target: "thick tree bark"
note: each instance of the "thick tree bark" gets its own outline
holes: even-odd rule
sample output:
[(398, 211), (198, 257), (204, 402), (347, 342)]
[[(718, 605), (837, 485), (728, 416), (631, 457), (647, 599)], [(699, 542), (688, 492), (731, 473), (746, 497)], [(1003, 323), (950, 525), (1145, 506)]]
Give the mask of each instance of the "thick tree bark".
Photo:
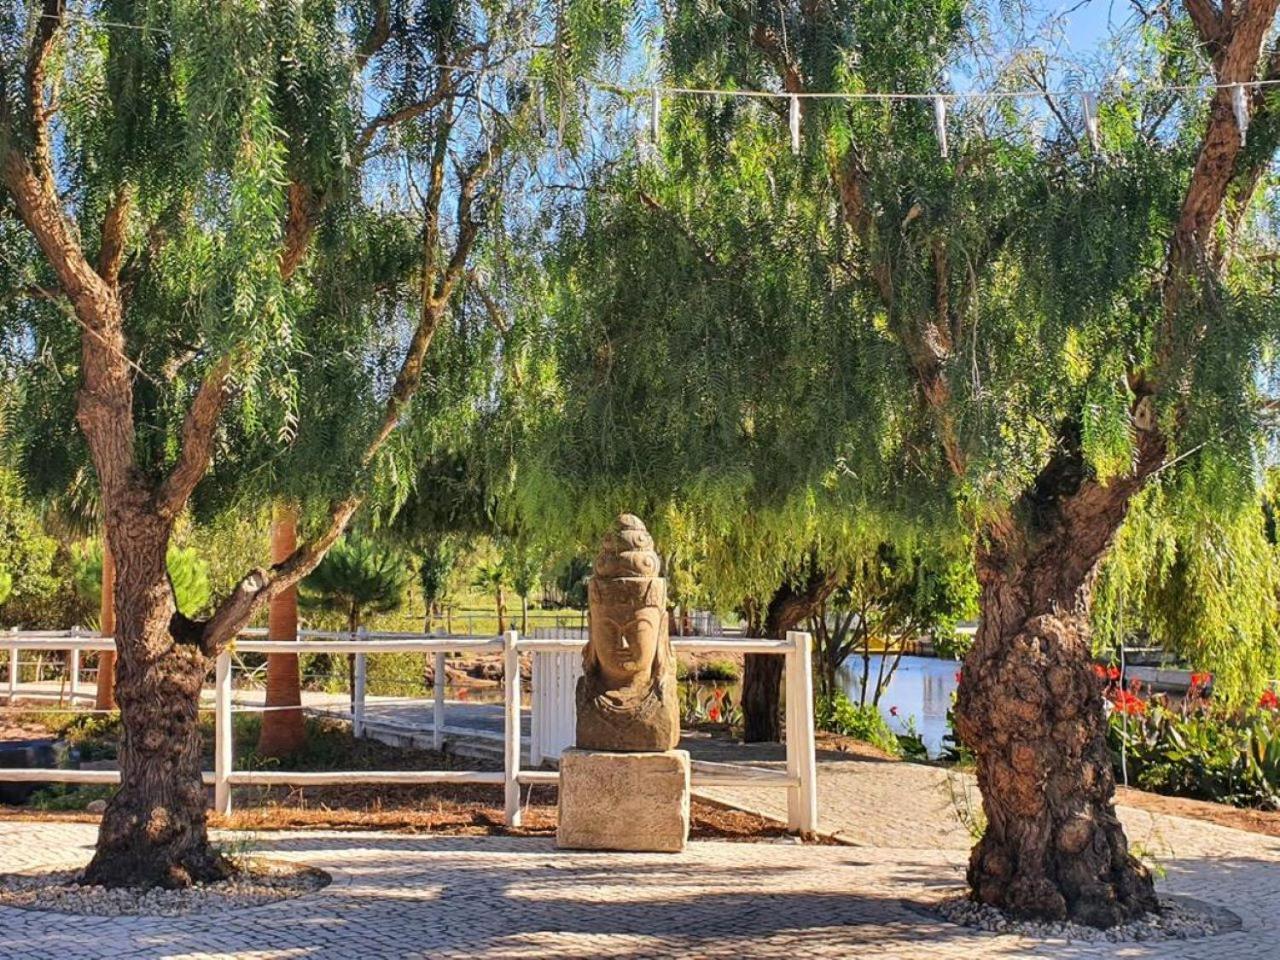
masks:
[[(744, 719), (743, 742), (779, 742), (782, 738), (780, 713), (781, 687), (784, 657), (774, 654), (749, 654), (744, 656), (742, 703)], [(768, 638), (785, 639), (786, 633), (807, 619), (838, 585), (838, 574), (818, 570), (815, 563), (811, 568), (807, 579), (800, 584), (784, 583), (771, 598), (764, 618), (763, 633)]]
[(1072, 429), (1068, 427), (1062, 445), (1006, 519), (984, 529), (977, 559), (983, 609), (979, 632), (964, 665), (956, 711), (958, 734), (974, 751), (988, 827), (971, 854), (968, 877), (975, 898), (1024, 917), (1077, 921), (1105, 928), (1157, 908), (1151, 876), (1129, 853), (1125, 836), (1114, 810), (1114, 780), (1106, 744), (1102, 691), (1091, 664), (1089, 612), (1096, 569), (1125, 516), (1131, 497), (1160, 462), (1163, 447), (1151, 433), (1140, 436), (1136, 471), (1103, 486), (1089, 476)]
[(170, 526), (140, 512), (108, 528), (112, 551), (117, 557), (116, 605), (119, 616), (116, 695), (123, 720), (120, 753), (121, 787), (108, 803), (100, 830), (96, 852), (84, 875), (86, 882), (97, 884), (183, 886), (226, 876), (227, 864), (208, 842), (206, 828), (206, 792), (202, 782), (198, 709), (200, 689), (211, 663), (197, 644), (174, 638), (184, 621), (177, 614), (165, 562)]
[[(265, 704), (268, 709), (263, 716), (257, 751), (263, 756), (279, 758), (296, 753), (305, 744), (305, 728), (302, 710), (298, 654), (272, 654), (268, 656)], [(273, 598), (269, 606), (268, 635), (269, 640), (297, 641), (298, 617), (297, 587), (293, 586)], [(278, 504), (275, 508), (271, 537), (271, 559), (273, 564), (285, 561), (297, 548), (297, 511), (292, 505)]]

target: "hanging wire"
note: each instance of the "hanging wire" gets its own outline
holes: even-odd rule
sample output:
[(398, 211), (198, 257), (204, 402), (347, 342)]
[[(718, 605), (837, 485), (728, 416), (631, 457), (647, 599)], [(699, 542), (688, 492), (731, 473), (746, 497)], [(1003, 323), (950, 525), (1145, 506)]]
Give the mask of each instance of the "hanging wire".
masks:
[[(576, 79), (600, 90), (630, 97), (648, 94), (653, 97), (696, 96), (778, 99), (832, 99), (854, 101), (879, 101), (942, 100), (951, 102), (1014, 99), (1064, 98), (1080, 95), (1078, 90), (1023, 89), (909, 92), (782, 91), (651, 85), (646, 87), (629, 87), (584, 76)], [(1148, 93), (1208, 93), (1223, 90), (1248, 90), (1280, 86), (1280, 79), (1260, 79), (1226, 83), (1159, 84), (1138, 81), (1128, 85), (1131, 91)], [(165, 28), (107, 20), (78, 14), (66, 13), (60, 15), (62, 21), (83, 23), (94, 26), (169, 34)], [(483, 73), (485, 68), (459, 64), (428, 62), (425, 67), (464, 73)], [(41, 17), (59, 19), (59, 15), (41, 13)], [(1096, 98), (1096, 94), (1083, 95)]]

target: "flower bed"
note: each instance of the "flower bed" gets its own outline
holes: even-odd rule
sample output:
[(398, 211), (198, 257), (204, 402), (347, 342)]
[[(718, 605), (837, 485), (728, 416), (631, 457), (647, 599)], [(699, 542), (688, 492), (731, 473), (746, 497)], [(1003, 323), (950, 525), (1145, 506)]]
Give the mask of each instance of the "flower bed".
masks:
[(1163, 695), (1144, 697), (1140, 685), (1120, 686), (1118, 676), (1098, 667), (1107, 682), (1106, 695), (1111, 706), (1108, 729), (1109, 742), (1116, 759), (1117, 776), (1122, 773), (1121, 756), (1131, 784), (1152, 792), (1269, 810), (1280, 809), (1280, 700), (1272, 690), (1263, 694), (1255, 710), (1229, 711), (1214, 704), (1208, 693), (1212, 679), (1208, 674), (1193, 674), (1191, 687), (1185, 698), (1177, 702)]

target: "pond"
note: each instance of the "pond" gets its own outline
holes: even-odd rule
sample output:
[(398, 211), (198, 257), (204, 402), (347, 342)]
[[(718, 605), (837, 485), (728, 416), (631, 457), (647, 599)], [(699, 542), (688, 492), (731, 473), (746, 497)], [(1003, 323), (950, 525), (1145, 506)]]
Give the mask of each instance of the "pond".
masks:
[[(957, 661), (928, 657), (904, 656), (880, 702), (879, 709), (895, 733), (906, 733), (913, 722), (916, 732), (921, 735), (930, 757), (939, 757), (945, 750), (943, 739), (948, 732), (946, 718), (957, 683), (956, 674), (960, 667)], [(859, 702), (862, 671), (862, 658), (850, 658), (840, 670), (840, 681), (851, 701)], [(873, 655), (870, 660), (869, 686), (874, 684), (882, 658)]]

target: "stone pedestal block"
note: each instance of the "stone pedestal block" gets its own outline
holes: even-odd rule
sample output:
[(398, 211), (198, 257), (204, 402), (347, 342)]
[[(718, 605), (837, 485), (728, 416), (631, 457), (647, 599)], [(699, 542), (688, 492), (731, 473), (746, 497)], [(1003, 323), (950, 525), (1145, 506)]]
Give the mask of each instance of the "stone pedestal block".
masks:
[(560, 760), (559, 803), (557, 846), (563, 848), (647, 852), (682, 852), (688, 839), (690, 819), (690, 759), (686, 750), (626, 753), (572, 749), (565, 751)]

